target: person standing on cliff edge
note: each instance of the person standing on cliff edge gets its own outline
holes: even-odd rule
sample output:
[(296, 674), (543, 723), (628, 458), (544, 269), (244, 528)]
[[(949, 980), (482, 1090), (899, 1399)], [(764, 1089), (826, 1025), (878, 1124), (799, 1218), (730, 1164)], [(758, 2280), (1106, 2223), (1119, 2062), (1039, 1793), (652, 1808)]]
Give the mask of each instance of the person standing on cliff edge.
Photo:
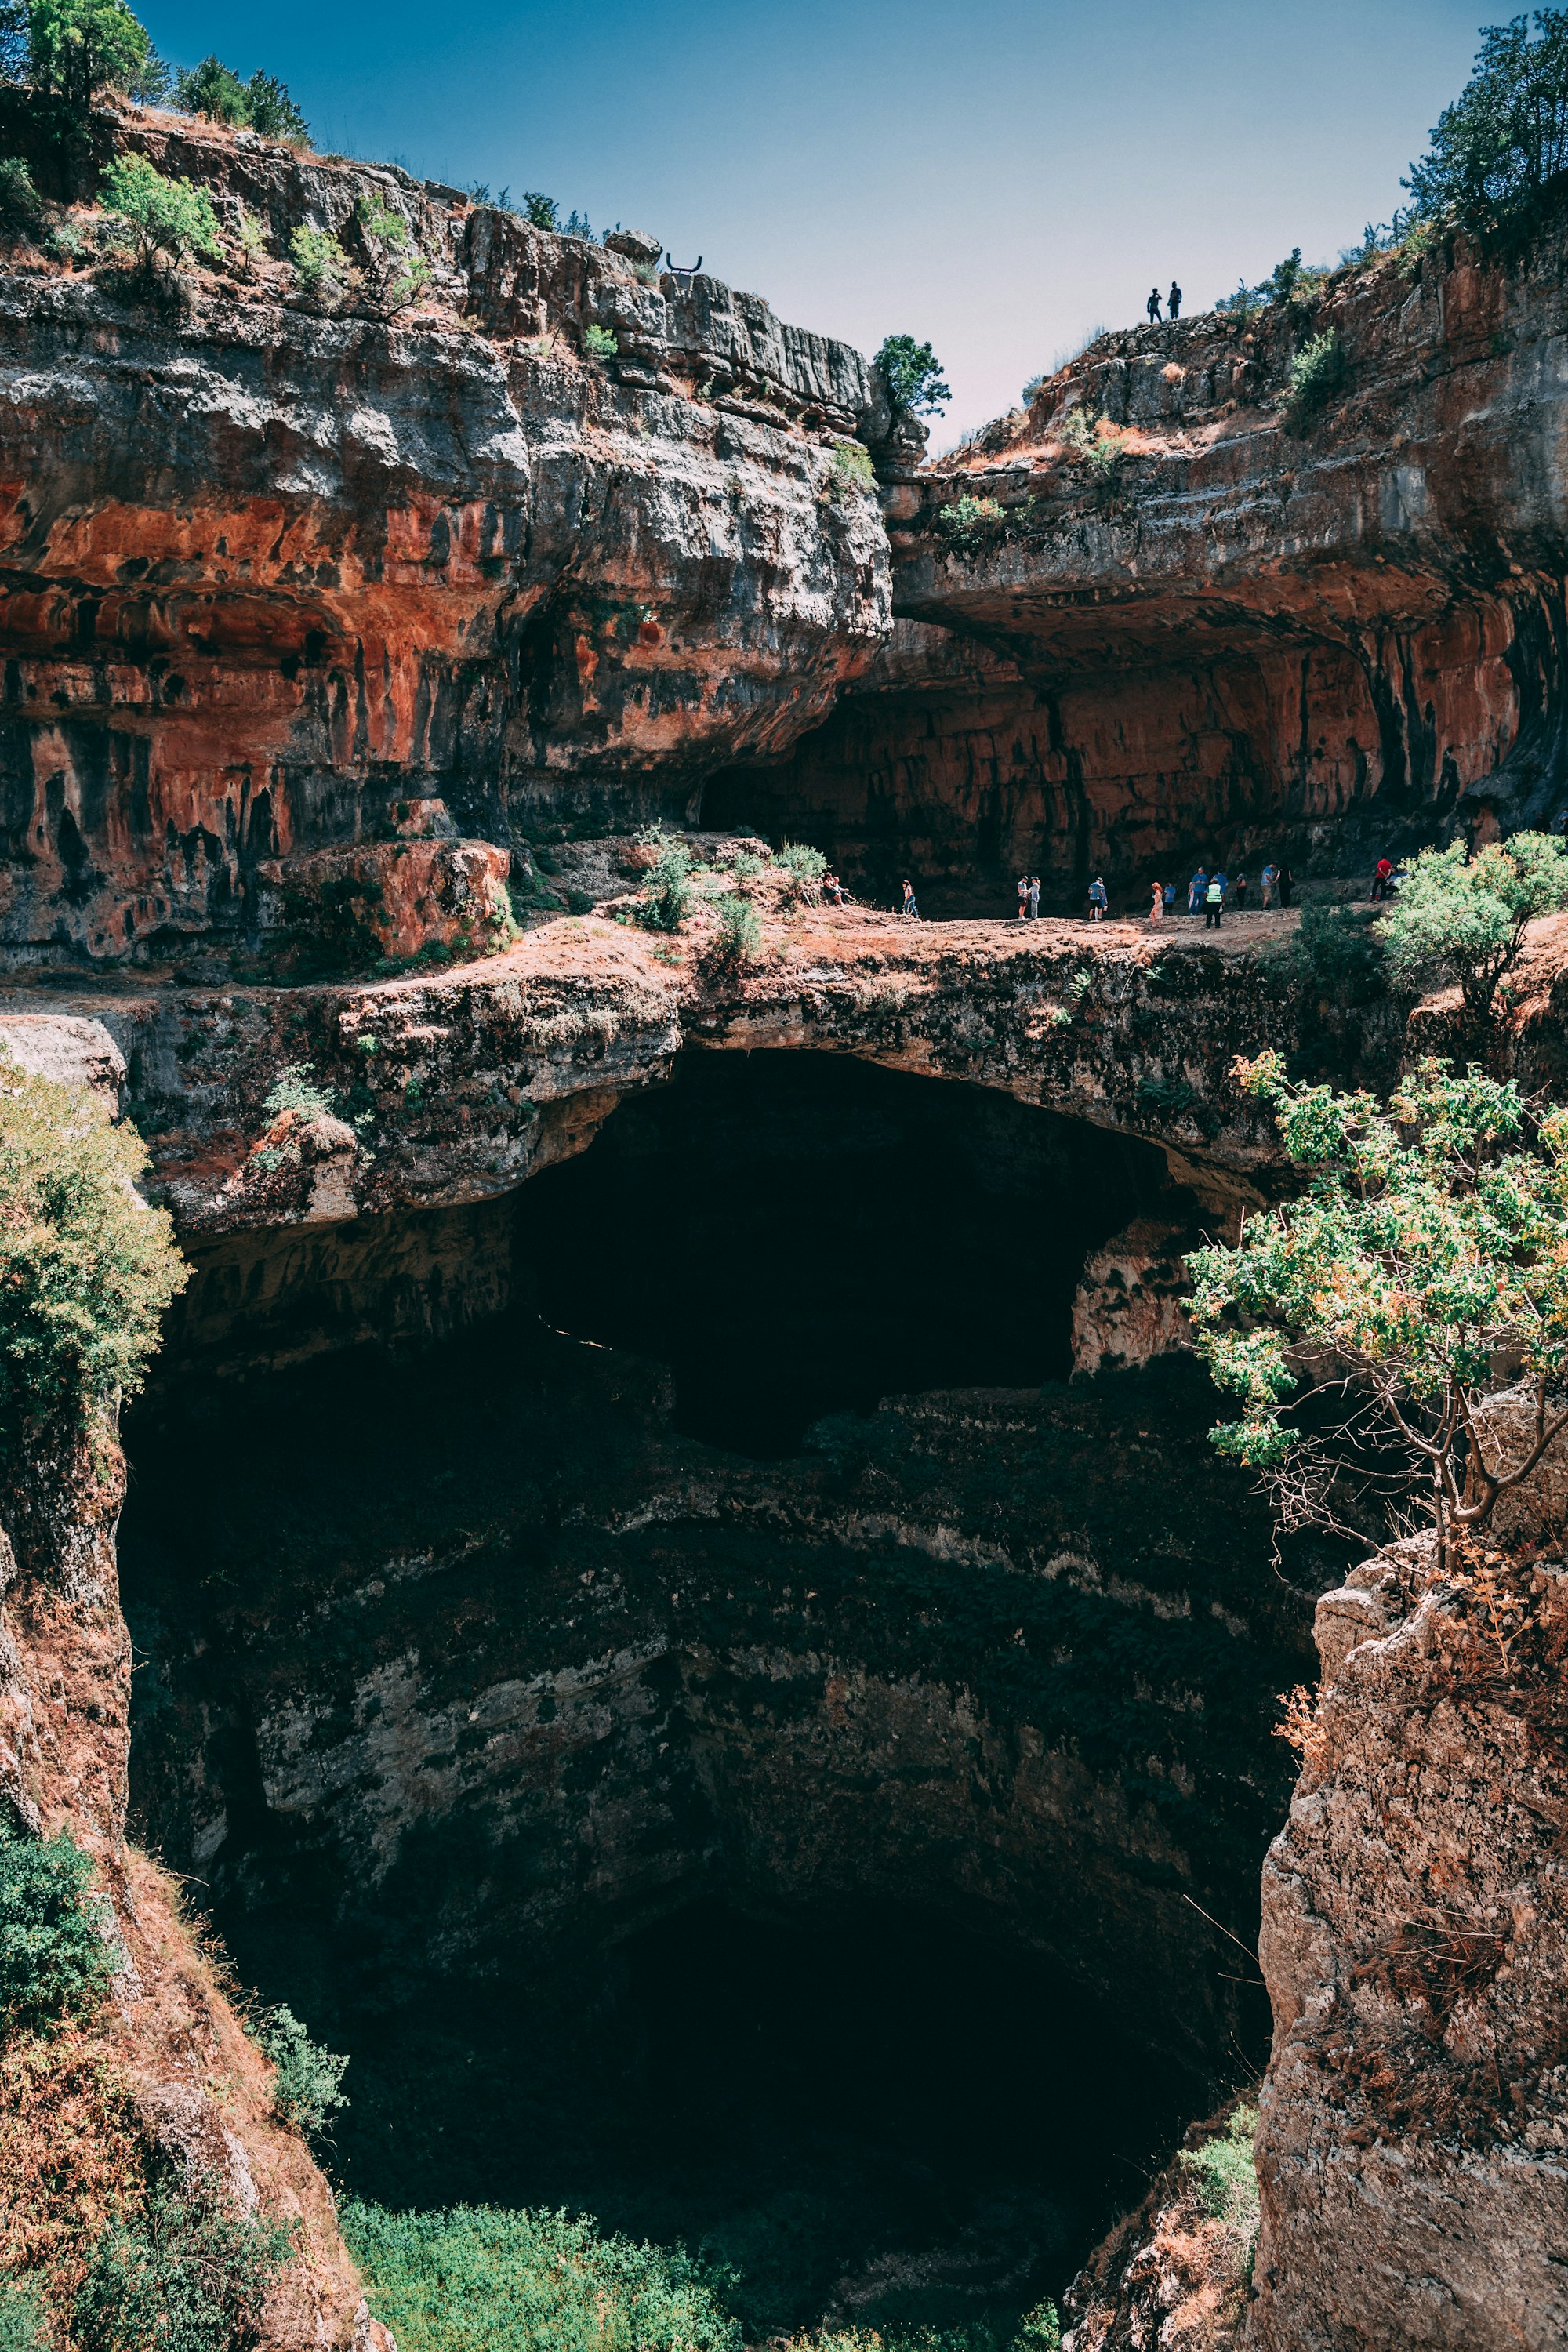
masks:
[(1183, 294), (1182, 289), (1173, 278), (1167, 299), (1167, 304), (1169, 319), (1173, 321), (1179, 319)]
[(1161, 294), (1156, 285), (1151, 291), (1146, 307), (1148, 319), (1151, 323), (1159, 323), (1161, 320)]

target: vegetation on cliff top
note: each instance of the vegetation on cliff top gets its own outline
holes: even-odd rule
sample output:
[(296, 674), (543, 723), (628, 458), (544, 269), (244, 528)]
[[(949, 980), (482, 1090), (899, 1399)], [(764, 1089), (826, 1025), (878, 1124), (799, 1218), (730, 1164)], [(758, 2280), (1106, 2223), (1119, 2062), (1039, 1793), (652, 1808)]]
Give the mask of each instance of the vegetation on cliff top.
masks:
[(1471, 78), (1458, 100), (1445, 110), (1431, 133), (1431, 147), (1404, 182), (1416, 213), (1430, 221), (1448, 217), (1482, 235), (1530, 226), (1568, 173), (1568, 10), (1548, 8), (1527, 14), (1483, 30)]
[(1425, 986), (1438, 979), (1458, 983), (1469, 1012), (1483, 1019), (1490, 1015), (1496, 996), (1522, 957), (1528, 926), (1536, 918), (1568, 908), (1568, 845), (1555, 835), (1522, 831), (1468, 859), (1464, 842), (1421, 853), (1412, 863), (1399, 896), (1381, 927), (1384, 945), (1394, 977)]
[[(1237, 1064), (1243, 1089), (1273, 1106), (1287, 1155), (1308, 1182), (1302, 1198), (1248, 1221), (1235, 1249), (1214, 1244), (1189, 1256), (1197, 1345), (1219, 1385), (1243, 1400), (1244, 1418), (1213, 1433), (1220, 1452), (1262, 1472), (1286, 1528), (1318, 1523), (1361, 1534), (1360, 1510), (1413, 1503), (1437, 1530), (1440, 1558), (1487, 1523), (1500, 1495), (1530, 1474), (1568, 1418), (1560, 1400), (1568, 1363), (1568, 1110), (1534, 1118), (1515, 1086), (1424, 1060), (1384, 1108), (1373, 1096), (1289, 1083), (1279, 1055)], [(1511, 1361), (1521, 1406), (1518, 1428), (1503, 1432), (1488, 1411), (1500, 1355)], [(1336, 1398), (1337, 1426), (1282, 1420), (1283, 1409)]]
[(115, 1969), (113, 1949), (107, 1938), (107, 1906), (92, 1892), (93, 1866), (89, 1856), (63, 1832), (47, 1841), (20, 1836), (0, 1818), (0, 2032), (43, 2032), (94, 2008)]
[(0, 1059), (0, 1454), (47, 1415), (59, 1426), (78, 1425), (92, 1404), (138, 1391), (157, 1342), (163, 1314), (189, 1277), (165, 1211), (149, 1209), (133, 1189), (148, 1160), (146, 1147), (132, 1129), (113, 1126), (91, 1096), (22, 1070), (10, 1059)]

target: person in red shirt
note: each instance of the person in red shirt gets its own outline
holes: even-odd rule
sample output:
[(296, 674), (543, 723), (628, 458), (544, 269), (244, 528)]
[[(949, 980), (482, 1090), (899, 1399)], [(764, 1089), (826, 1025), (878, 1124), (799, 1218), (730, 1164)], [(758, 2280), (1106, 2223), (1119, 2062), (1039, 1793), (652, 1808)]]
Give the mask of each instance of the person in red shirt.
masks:
[(1373, 902), (1377, 902), (1386, 898), (1389, 894), (1389, 884), (1393, 870), (1391, 861), (1385, 856), (1378, 860), (1370, 895)]

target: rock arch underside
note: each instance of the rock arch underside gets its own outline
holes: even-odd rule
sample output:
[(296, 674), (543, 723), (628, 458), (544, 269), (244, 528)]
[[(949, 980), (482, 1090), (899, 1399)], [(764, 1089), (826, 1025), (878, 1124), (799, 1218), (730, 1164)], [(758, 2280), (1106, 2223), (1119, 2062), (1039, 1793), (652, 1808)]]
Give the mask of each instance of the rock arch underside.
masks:
[[(1, 1507), (0, 1788), (29, 1831), (65, 1824), (99, 1857), (134, 1969), (108, 2032), (146, 2131), (220, 2158), (299, 2238), (267, 2342), (385, 2352), (305, 2144), (271, 2117), (234, 1987), (295, 2007), (355, 2068), (331, 2162), (341, 2183), (392, 2204), (563, 2203), (736, 2264), (748, 2342), (837, 2323), (954, 2325), (1066, 2296), (1075, 2351), (1251, 2344), (1286, 2352), (1555, 2346), (1568, 2335), (1562, 1748), (1552, 1706), (1440, 1686), (1441, 1612), (1401, 1559), (1274, 1531), (1259, 1496), (1207, 1444), (1216, 1398), (1188, 1343), (1183, 1257), (1287, 1187), (1273, 1131), (1231, 1076), (1236, 1055), (1278, 1046), (1302, 1073), (1385, 1086), (1415, 1049), (1465, 1044), (1448, 1002), (1326, 1001), (1279, 947), (1284, 919), (1136, 924), (1152, 875), (1288, 861), (1306, 898), (1357, 895), (1373, 858), (1563, 818), (1564, 253), (1557, 232), (1506, 267), (1457, 241), (1336, 277), (1322, 304), (1346, 355), (1342, 389), (1310, 429), (1282, 421), (1288, 328), (1210, 315), (1101, 338), (975, 442), (933, 464), (858, 354), (702, 276), (673, 278), (437, 186), (122, 108), (92, 132), (248, 207), (277, 254), (300, 225), (344, 226), (367, 186), (403, 215), (433, 268), (426, 307), (394, 321), (311, 310), (281, 268), (191, 273), (178, 301), (18, 248), (0, 269), (0, 1043), (137, 1122), (194, 1274), (115, 1449), (37, 1459)], [(1227, 2276), (1176, 2156), (1261, 2085), (1262, 2238), (1249, 2274)], [(1563, 1085), (1556, 922), (1539, 927), (1500, 1053), (1532, 1088)], [(685, 836), (698, 869), (683, 929), (637, 923), (658, 824)], [(1299, 1764), (1278, 1737), (1279, 1695), (1322, 1675), (1333, 1741)], [(1062, 432), (1078, 406), (1131, 433), (1120, 472), (1092, 491)], [(825, 852), (853, 903), (805, 899), (769, 853), (793, 839)], [(1394, 1962), (1438, 1906), (1460, 1956), (1443, 1988)], [(761, 943), (742, 966), (714, 953), (716, 891), (749, 899)], [(59, 201), (87, 188), (19, 116), (5, 133)], [(1042, 877), (1041, 920), (1010, 921), (1018, 871)], [(1551, 1580), (1555, 1487), (1527, 1507)], [(187, 1915), (208, 1916), (237, 1971), (226, 1979)], [(909, 873), (925, 920), (887, 912)], [(1077, 919), (1101, 875), (1110, 919)]]

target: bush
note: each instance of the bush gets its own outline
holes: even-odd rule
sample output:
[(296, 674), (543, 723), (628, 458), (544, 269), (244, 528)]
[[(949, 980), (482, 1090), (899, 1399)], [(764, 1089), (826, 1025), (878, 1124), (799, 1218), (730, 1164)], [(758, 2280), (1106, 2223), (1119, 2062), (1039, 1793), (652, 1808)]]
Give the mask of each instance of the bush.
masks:
[(1258, 2229), (1259, 2204), (1254, 2143), (1259, 2117), (1256, 2106), (1239, 2105), (1230, 2115), (1224, 2132), (1195, 2149), (1180, 2151), (1178, 2160), (1205, 2211), (1212, 2217), (1226, 2221), (1250, 2240)]
[(1025, 2315), (1019, 2323), (1013, 2340), (1014, 2352), (1060, 2352), (1061, 2334), (1059, 2316), (1056, 2304), (1048, 2299)]
[(1385, 960), (1383, 940), (1372, 908), (1309, 900), (1301, 908), (1300, 926), (1275, 951), (1291, 977), (1321, 1001), (1347, 1005), (1363, 1003), (1382, 989)]
[(355, 215), (371, 257), (368, 289), (376, 306), (389, 313), (404, 307), (423, 290), (430, 277), (430, 264), (416, 247), (410, 227), (402, 216), (370, 193), (361, 196)]
[(322, 2132), (328, 2115), (349, 2105), (348, 2097), (340, 2087), (349, 2057), (332, 2053), (312, 2041), (304, 2026), (286, 2005), (279, 2004), (260, 2024), (255, 2036), (276, 2069), (272, 2090), (273, 2110), (279, 2120), (310, 2135)]
[(36, 2289), (31, 2284), (0, 2281), (0, 2352), (47, 2352), (48, 2339), (42, 2305)]
[(808, 845), (785, 841), (780, 847), (775, 862), (792, 877), (793, 895), (797, 897), (819, 887), (827, 870), (827, 861), (825, 854)]
[(1005, 510), (997, 501), (988, 498), (976, 499), (965, 493), (953, 502), (941, 507), (937, 519), (938, 529), (952, 544), (963, 550), (973, 549), (1000, 535), (1005, 522)]
[(1462, 843), (1422, 853), (1413, 861), (1399, 895), (1382, 929), (1391, 971), (1402, 981), (1424, 984), (1443, 977), (1458, 982), (1471, 1013), (1489, 1018), (1497, 989), (1522, 956), (1527, 926), (1532, 919), (1568, 907), (1568, 845), (1554, 835), (1520, 832), (1504, 844), (1490, 844), (1468, 863)]
[(1091, 490), (1100, 503), (1112, 501), (1118, 491), (1132, 436), (1103, 415), (1093, 420), (1082, 407), (1074, 407), (1064, 423), (1062, 436), (1072, 459), (1087, 467)]
[(163, 2183), (154, 2185), (140, 2215), (112, 2221), (92, 2252), (74, 2306), (75, 2327), (83, 2352), (248, 2352), (258, 2343), (262, 2307), (272, 2282), (291, 2255), (290, 2242), (283, 2231), (226, 2207), (205, 2183), (184, 2189)]
[(909, 415), (941, 412), (952, 396), (943, 376), (931, 343), (917, 344), (910, 335), (896, 335), (886, 338), (872, 364), (881, 375), (894, 408)]
[(42, 215), (42, 207), (26, 163), (19, 158), (2, 158), (0, 162), (0, 231), (13, 236), (28, 235), (37, 229)]
[(339, 1117), (338, 1101), (332, 1090), (316, 1084), (313, 1064), (306, 1062), (285, 1065), (264, 1100), (263, 1110), (269, 1124), (291, 1110), (306, 1119)]
[(64, 1831), (47, 1841), (26, 1838), (0, 1822), (0, 2023), (5, 2031), (46, 2032), (63, 2021), (86, 2015), (94, 2009), (116, 1967), (114, 1949), (105, 1933), (110, 1924), (106, 1903), (92, 1892), (93, 1864)]
[(692, 863), (690, 848), (683, 838), (658, 833), (658, 851), (643, 887), (637, 918), (645, 927), (671, 932), (679, 929), (691, 909), (692, 897), (690, 877)]
[(308, 121), (281, 80), (257, 69), (245, 86), (248, 125), (259, 137), (290, 144), (308, 143), (310, 133)]
[(328, 301), (339, 299), (354, 284), (355, 273), (347, 255), (335, 235), (302, 226), (293, 232), (289, 249), (299, 286), (305, 294)]
[(100, 183), (100, 200), (104, 209), (121, 222), (143, 267), (151, 268), (158, 253), (165, 254), (175, 266), (191, 252), (210, 259), (221, 257), (222, 247), (217, 220), (209, 196), (185, 178), (167, 178), (142, 156), (119, 156), (109, 165)]
[(22, 1071), (0, 1055), (0, 1449), (45, 1415), (57, 1423), (79, 1421), (91, 1402), (137, 1391), (157, 1342), (161, 1316), (189, 1278), (165, 1211), (148, 1209), (132, 1188), (149, 1160), (146, 1147), (132, 1129), (112, 1127), (91, 1097)]
[(1344, 378), (1343, 349), (1336, 333), (1330, 330), (1310, 340), (1291, 359), (1283, 419), (1290, 431), (1300, 434), (1308, 429), (1338, 392)]
[(835, 488), (847, 489), (855, 488), (872, 489), (875, 485), (875, 475), (869, 453), (862, 444), (855, 441), (837, 440), (834, 445), (833, 467)]
[(523, 215), (533, 227), (557, 233), (560, 227), (556, 201), (541, 191), (523, 192), (521, 200), (521, 206)]
[(355, 2200), (342, 2210), (342, 2232), (362, 2272), (372, 2310), (395, 2334), (399, 2352), (739, 2352), (740, 2329), (721, 2309), (697, 2263), (680, 2249), (667, 2250), (618, 2236), (602, 2237), (590, 2221), (559, 2212), (461, 2207), (447, 2211), (399, 2214)]
[(108, 85), (125, 87), (145, 68), (153, 53), (147, 34), (124, 0), (29, 0), (26, 10), (29, 79), (40, 96), (57, 99), (77, 110), (84, 110), (99, 89)]
[(762, 927), (755, 908), (748, 898), (738, 893), (726, 893), (712, 902), (719, 927), (710, 953), (710, 961), (721, 969), (738, 972), (754, 963), (763, 945)]
[[(1486, 1525), (1500, 1496), (1527, 1475), (1568, 1420), (1561, 1401), (1568, 1349), (1568, 1111), (1552, 1110), (1531, 1125), (1517, 1087), (1424, 1059), (1384, 1108), (1372, 1096), (1288, 1083), (1281, 1056), (1271, 1051), (1235, 1067), (1242, 1091), (1272, 1106), (1286, 1153), (1310, 1188), (1294, 1202), (1248, 1218), (1236, 1249), (1213, 1244), (1188, 1256), (1195, 1342), (1217, 1385), (1243, 1400), (1243, 1418), (1211, 1433), (1219, 1452), (1259, 1471), (1287, 1528), (1318, 1525), (1356, 1535), (1335, 1517), (1338, 1492), (1407, 1502), (1435, 1525), (1440, 1570), (1458, 1544)], [(1498, 1356), (1508, 1356), (1534, 1427), (1515, 1444), (1484, 1437), (1483, 1401), (1495, 1386)], [(1337, 1427), (1280, 1419), (1304, 1373), (1314, 1380), (1305, 1401), (1329, 1393), (1342, 1401)]]
[(1528, 227), (1542, 211), (1548, 193), (1568, 167), (1568, 10), (1535, 10), (1531, 35), (1530, 18), (1522, 14), (1504, 25), (1485, 29), (1469, 81), (1430, 133), (1431, 146), (1404, 182), (1417, 214), (1430, 222), (1448, 215), (1479, 234)]
[(592, 358), (602, 360), (615, 356), (618, 349), (617, 340), (614, 332), (595, 323), (590, 323), (583, 330), (582, 343), (584, 352)]

